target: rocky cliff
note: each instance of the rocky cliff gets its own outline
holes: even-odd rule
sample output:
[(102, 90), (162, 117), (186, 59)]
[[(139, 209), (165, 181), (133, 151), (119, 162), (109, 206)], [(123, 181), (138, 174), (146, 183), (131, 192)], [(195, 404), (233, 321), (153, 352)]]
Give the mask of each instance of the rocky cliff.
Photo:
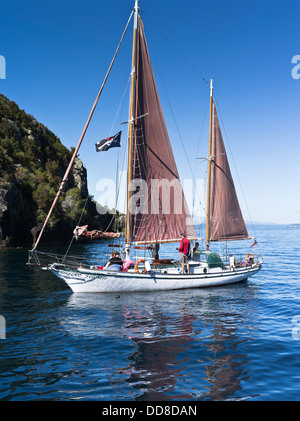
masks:
[[(0, 246), (25, 246), (32, 245), (33, 237), (37, 233), (45, 219), (69, 162), (72, 154), (49, 129), (19, 108), (16, 104), (0, 94)], [(67, 183), (56, 207), (51, 217), (43, 238), (42, 244), (51, 242), (60, 243), (64, 241), (69, 241), (83, 209), (84, 201), (88, 199), (81, 223), (86, 224), (95, 229), (101, 229), (101, 223), (105, 223), (96, 210), (96, 205), (88, 194), (87, 183), (87, 174), (81, 160), (77, 157)]]

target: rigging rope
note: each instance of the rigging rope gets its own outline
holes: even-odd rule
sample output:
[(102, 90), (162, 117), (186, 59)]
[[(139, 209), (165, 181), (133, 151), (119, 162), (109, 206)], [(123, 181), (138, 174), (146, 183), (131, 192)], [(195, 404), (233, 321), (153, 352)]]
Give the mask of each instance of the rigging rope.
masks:
[[(198, 194), (200, 199), (200, 194), (197, 190), (197, 185), (194, 173), (184, 144), (178, 125), (170, 100), (167, 93), (166, 88), (161, 75), (154, 53), (150, 45), (152, 55), (154, 59), (158, 73), (166, 96), (168, 103), (177, 130), (180, 141), (189, 166), (193, 182), (194, 188)], [(203, 121), (202, 127), (202, 131), (203, 131), (204, 123)], [(193, 215), (190, 216), (193, 218)], [(201, 135), (202, 137), (202, 132)]]
[[(206, 104), (202, 125), (198, 142), (197, 151), (196, 149), (195, 169), (195, 177), (196, 175), (196, 170), (198, 155), (200, 147), (200, 144), (202, 140), (205, 123), (208, 109), (209, 107), (209, 100)], [(201, 207), (201, 211), (203, 211), (204, 214), (205, 212), (204, 207), (204, 203), (202, 203), (202, 196), (204, 202), (205, 185), (206, 185), (205, 180), (204, 178), (204, 183), (202, 192), (199, 194), (197, 187), (196, 181), (194, 181), (196, 194), (194, 195), (193, 200), (193, 211), (195, 208), (195, 201), (196, 197), (195, 197), (198, 192), (199, 195), (199, 203)], [(200, 235), (202, 238), (202, 222), (200, 225)], [(193, 213), (192, 218), (196, 217)], [(198, 216), (202, 216), (201, 212), (200, 215)]]
[[(129, 77), (125, 89), (114, 120), (110, 131), (110, 136), (112, 132), (114, 127), (121, 107), (123, 103), (130, 79)], [(115, 205), (115, 214), (113, 213), (110, 221), (105, 230), (103, 230), (104, 233), (107, 232), (110, 227), (115, 219), (114, 216), (116, 213), (116, 205), (118, 198), (119, 191), (118, 190), (118, 185), (117, 187)], [(77, 223), (77, 226), (80, 226), (81, 221), (90, 196), (91, 195), (88, 195), (85, 200), (85, 201), (81, 214)], [(73, 235), (71, 240), (69, 244), (68, 248), (64, 256), (64, 260), (65, 260), (68, 254), (75, 237), (75, 235)], [(119, 152), (118, 150), (117, 167), (118, 169), (119, 160)], [(96, 172), (97, 173), (99, 169), (100, 165), (100, 159), (99, 162)], [(118, 170), (117, 171), (117, 178), (118, 176)]]
[[(205, 78), (193, 65), (176, 46), (156, 25), (147, 14), (146, 16), (147, 18), (155, 28), (167, 41), (174, 49), (186, 62), (201, 79), (209, 88), (210, 84)], [(186, 155), (191, 172), (194, 185), (194, 189), (195, 189), (197, 194), (197, 187), (195, 177), (193, 174), (193, 169), (192, 171), (191, 166), (188, 159), (186, 150), (184, 146), (174, 114), (174, 113), (170, 104), (169, 98), (168, 98), (164, 84), (163, 83), (164, 88), (170, 108), (176, 125), (180, 140), (184, 150), (185, 155)], [(204, 123), (203, 124), (200, 137), (202, 136), (203, 129)], [(194, 200), (193, 202), (193, 212), (194, 210)], [(162, 82), (162, 78), (160, 74), (159, 73), (160, 77), (160, 78)], [(197, 153), (199, 148), (199, 144), (198, 143)], [(156, 65), (158, 69), (157, 63), (156, 61)], [(153, 55), (154, 59), (155, 59), (155, 56)], [(193, 217), (195, 215), (192, 215), (192, 219)], [(199, 140), (200, 143), (200, 138)], [(196, 172), (196, 167), (195, 170)], [(153, 54), (153, 50), (152, 53)]]
[(49, 220), (53, 210), (55, 206), (67, 180), (75, 159), (77, 155), (82, 142), (94, 112), (102, 92), (106, 82), (114, 63), (116, 57), (119, 50), (124, 37), (133, 14), (133, 11), (132, 11), (129, 18), (122, 36), (112, 60), (103, 82), (99, 91), (88, 118), (79, 140), (67, 169), (65, 173), (60, 186), (52, 204), (39, 235), (37, 240), (33, 248), (35, 251), (39, 242)]
[(183, 54), (168, 38), (155, 24), (150, 18), (150, 17), (146, 15), (147, 17), (147, 18), (156, 29), (168, 42), (175, 50), (187, 63), (202, 80), (206, 85), (210, 87), (210, 84), (204, 77), (192, 64)]
[[(218, 115), (220, 120), (222, 124), (223, 132), (225, 135), (227, 145), (231, 155), (232, 160), (235, 170), (239, 184), (243, 197), (247, 211), (247, 212), (253, 232), (256, 238), (256, 234), (253, 222), (250, 213), (246, 199), (242, 186), (242, 185), (236, 165), (234, 159), (232, 151), (230, 145), (225, 127), (219, 107), (217, 105)], [(214, 101), (216, 105), (218, 104), (214, 93)], [(258, 248), (260, 248), (259, 245)]]

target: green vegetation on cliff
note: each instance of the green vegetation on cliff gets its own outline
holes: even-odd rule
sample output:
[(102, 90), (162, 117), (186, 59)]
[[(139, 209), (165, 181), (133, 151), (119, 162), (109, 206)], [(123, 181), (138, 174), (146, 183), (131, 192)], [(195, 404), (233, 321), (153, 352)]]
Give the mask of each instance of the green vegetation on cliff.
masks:
[[(0, 246), (32, 244), (31, 228), (42, 225), (48, 212), (69, 162), (72, 154), (50, 130), (33, 117), (22, 110), (16, 104), (0, 94)], [(96, 204), (88, 194), (86, 170), (83, 166), (81, 160), (77, 157), (68, 180), (50, 219), (48, 228), (45, 234), (46, 241), (60, 241), (69, 240), (82, 212), (85, 201), (88, 197), (88, 201), (80, 224), (88, 224), (91, 229), (105, 229), (112, 215), (101, 216), (97, 213)]]

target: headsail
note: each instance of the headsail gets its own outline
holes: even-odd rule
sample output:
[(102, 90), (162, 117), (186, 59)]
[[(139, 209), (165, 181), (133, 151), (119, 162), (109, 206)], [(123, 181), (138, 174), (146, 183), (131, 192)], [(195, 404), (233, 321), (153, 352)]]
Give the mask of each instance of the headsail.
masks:
[(233, 180), (227, 158), (216, 109), (215, 103), (213, 101), (212, 147), (211, 170), (210, 227), (210, 241), (236, 240), (248, 238), (248, 233), (244, 221), (237, 197)]
[(135, 126), (133, 144), (133, 162), (131, 207), (132, 211), (131, 222), (131, 242), (159, 242), (175, 240), (179, 239), (183, 231), (187, 236), (196, 238), (196, 233), (187, 206), (170, 142), (154, 77), (144, 33), (143, 21), (139, 18), (138, 23), (135, 107)]

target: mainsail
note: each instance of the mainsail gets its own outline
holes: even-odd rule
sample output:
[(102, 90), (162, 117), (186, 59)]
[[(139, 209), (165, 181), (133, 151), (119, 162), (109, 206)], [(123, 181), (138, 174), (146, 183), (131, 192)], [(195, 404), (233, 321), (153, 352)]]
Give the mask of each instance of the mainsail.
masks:
[(197, 238), (193, 223), (188, 210), (171, 146), (163, 114), (146, 42), (142, 20), (139, 16), (138, 23), (135, 104), (135, 127), (133, 141), (133, 159), (131, 207), (131, 242), (162, 242), (178, 239), (183, 231), (187, 236)]
[(213, 102), (212, 146), (211, 161), (211, 180), (210, 203), (210, 241), (236, 240), (249, 238), (237, 197), (233, 180), (227, 158), (216, 109), (215, 103)]

